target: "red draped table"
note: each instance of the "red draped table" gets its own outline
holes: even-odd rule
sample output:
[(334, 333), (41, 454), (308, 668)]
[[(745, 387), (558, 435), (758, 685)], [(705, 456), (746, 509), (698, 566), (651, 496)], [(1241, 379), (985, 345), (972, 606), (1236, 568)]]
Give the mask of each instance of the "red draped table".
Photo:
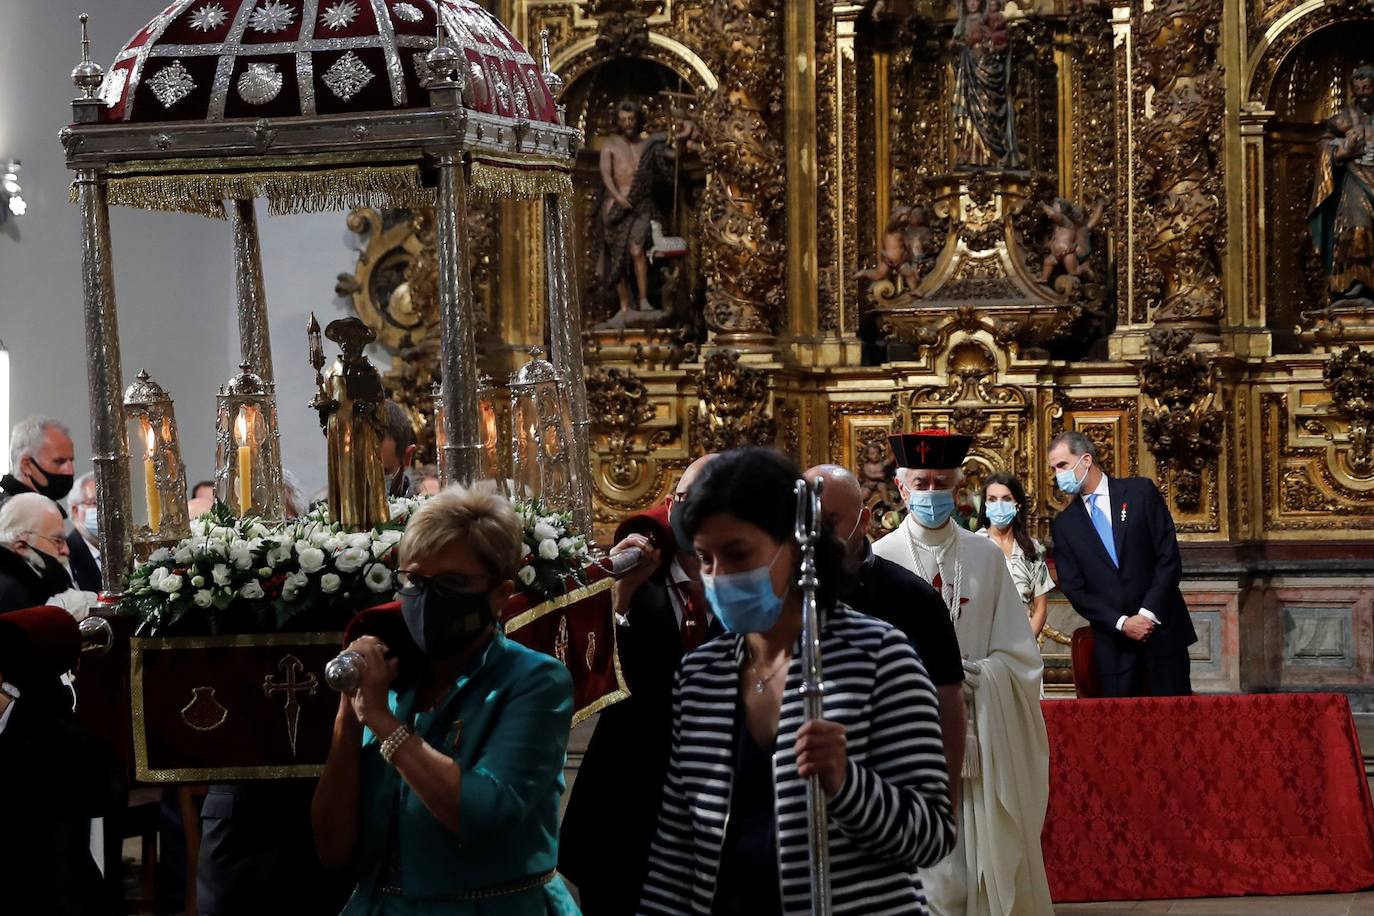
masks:
[(1175, 697), (1171, 698), (1043, 701), (1051, 751), (1049, 808), (1041, 841), (1053, 900), (1057, 902), (1350, 892), (1374, 886), (1374, 814), (1356, 733), (1346, 696), (1326, 694)]

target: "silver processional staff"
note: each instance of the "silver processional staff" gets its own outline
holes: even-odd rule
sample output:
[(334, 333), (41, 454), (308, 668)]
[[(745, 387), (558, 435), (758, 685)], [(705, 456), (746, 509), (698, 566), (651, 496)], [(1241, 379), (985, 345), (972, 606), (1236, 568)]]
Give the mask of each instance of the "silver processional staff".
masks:
[[(819, 624), (816, 600), (818, 584), (815, 562), (815, 545), (820, 536), (821, 522), (820, 496), (824, 480), (816, 479), (813, 484), (799, 478), (795, 485), (797, 504), (795, 535), (801, 549), (800, 577), (798, 582), (802, 597), (802, 619), (803, 693), (806, 721), (823, 718), (823, 688)], [(811, 911), (814, 916), (830, 916), (829, 867), (826, 798), (817, 773), (807, 780), (807, 811), (811, 885)]]

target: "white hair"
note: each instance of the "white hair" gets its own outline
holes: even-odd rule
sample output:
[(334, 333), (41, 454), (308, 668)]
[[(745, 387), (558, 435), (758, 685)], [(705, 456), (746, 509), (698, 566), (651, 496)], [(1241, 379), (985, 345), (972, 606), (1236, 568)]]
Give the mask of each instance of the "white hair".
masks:
[(0, 543), (9, 546), (20, 540), (29, 541), (28, 536), (37, 529), (46, 514), (51, 512), (60, 514), (58, 507), (52, 500), (40, 494), (31, 492), (18, 494), (7, 500), (0, 509)]
[(305, 515), (309, 508), (300, 482), (296, 475), (290, 470), (282, 470), (282, 484), (283, 508), (285, 517), (289, 519), (299, 518)]
[(78, 503), (84, 502), (84, 488), (87, 483), (93, 483), (95, 480), (95, 475), (93, 471), (88, 471), (75, 478), (72, 489), (66, 499), (69, 514), (73, 511)]
[(72, 438), (70, 429), (62, 422), (50, 417), (42, 416), (32, 416), (22, 420), (13, 427), (10, 438), (10, 465), (12, 472), (19, 467), (24, 457), (34, 458), (42, 448), (48, 429), (56, 429), (68, 438)]
[[(937, 469), (937, 473), (942, 473), (947, 470), (956, 473), (951, 486), (957, 487), (964, 481), (965, 475), (962, 467), (947, 469)], [(898, 467), (896, 471), (896, 476), (899, 481), (909, 486), (909, 475), (915, 473), (918, 469)]]

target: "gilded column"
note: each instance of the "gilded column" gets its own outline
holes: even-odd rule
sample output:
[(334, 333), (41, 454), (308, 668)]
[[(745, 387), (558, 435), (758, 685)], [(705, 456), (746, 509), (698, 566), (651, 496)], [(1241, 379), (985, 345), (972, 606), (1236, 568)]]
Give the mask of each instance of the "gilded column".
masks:
[(102, 548), (100, 556), (104, 591), (109, 596), (119, 596), (132, 558), (129, 462), (122, 401), (123, 391), (106, 183), (101, 171), (83, 168), (76, 173), (75, 185), (82, 222), (82, 255), (88, 386), (91, 402), (91, 442), (97, 486), (98, 518)]
[(1146, 316), (1136, 301), (1137, 232), (1136, 163), (1135, 127), (1137, 107), (1135, 84), (1133, 16), (1131, 0), (1116, 0), (1111, 9), (1114, 61), (1116, 145), (1116, 205), (1119, 216), (1116, 259), (1118, 300), (1117, 326), (1109, 342), (1110, 355), (1115, 359), (1142, 354)]
[(814, 337), (818, 330), (817, 301), (818, 283), (817, 234), (816, 4), (809, 2), (796, 2), (786, 5), (784, 54), (787, 205), (787, 267), (789, 323), (792, 335), (799, 338)]
[[(1243, 277), (1244, 305), (1243, 317), (1238, 315), (1232, 323), (1258, 329), (1265, 328), (1268, 316), (1268, 285), (1266, 272), (1267, 232), (1265, 221), (1266, 206), (1265, 187), (1265, 129), (1276, 112), (1265, 110), (1261, 102), (1248, 102), (1241, 109), (1239, 123), (1242, 162), (1240, 195), (1242, 200), (1245, 235), (1241, 271)], [(1253, 355), (1268, 355), (1266, 346), (1264, 352)]]
[(855, 49), (857, 21), (866, 4), (847, 2), (833, 4), (834, 52), (833, 81), (834, 123), (829, 126), (836, 141), (830, 172), (832, 200), (835, 216), (834, 263), (827, 268), (833, 272), (834, 307), (832, 315), (822, 315), (822, 327), (831, 335), (852, 338), (858, 327), (860, 302), (848, 277), (858, 267), (858, 123), (858, 79)]
[(247, 362), (255, 374), (269, 385), (274, 385), (274, 378), (259, 234), (254, 200), (234, 200), (229, 206), (233, 230), (238, 323), (240, 336), (241, 362)]

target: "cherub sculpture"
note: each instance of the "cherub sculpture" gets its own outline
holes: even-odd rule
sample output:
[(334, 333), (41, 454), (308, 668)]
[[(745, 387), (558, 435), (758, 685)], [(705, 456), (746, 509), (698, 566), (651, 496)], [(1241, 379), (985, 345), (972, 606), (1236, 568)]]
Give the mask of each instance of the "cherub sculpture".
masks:
[(852, 276), (856, 279), (865, 279), (874, 285), (888, 280), (894, 272), (909, 290), (918, 285), (929, 261), (934, 257), (934, 235), (931, 225), (931, 212), (927, 206), (918, 204), (910, 206), (899, 206), (893, 209), (884, 231), (883, 245), (878, 254), (878, 264), (876, 268), (856, 271)]
[(1091, 281), (1094, 277), (1092, 270), (1084, 263), (1091, 254), (1091, 232), (1101, 221), (1105, 208), (1105, 200), (1100, 198), (1090, 215), (1078, 206), (1064, 198), (1057, 198), (1050, 204), (1042, 204), (1041, 208), (1054, 225), (1048, 241), (1048, 252), (1044, 258), (1041, 282), (1048, 286), (1058, 268), (1066, 275), (1081, 281)]

